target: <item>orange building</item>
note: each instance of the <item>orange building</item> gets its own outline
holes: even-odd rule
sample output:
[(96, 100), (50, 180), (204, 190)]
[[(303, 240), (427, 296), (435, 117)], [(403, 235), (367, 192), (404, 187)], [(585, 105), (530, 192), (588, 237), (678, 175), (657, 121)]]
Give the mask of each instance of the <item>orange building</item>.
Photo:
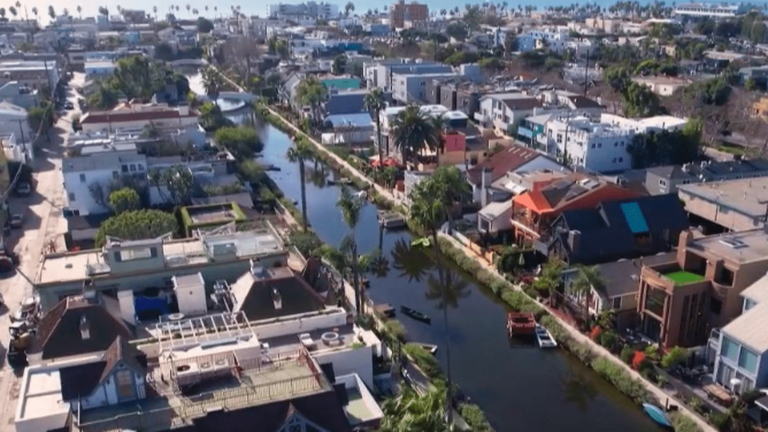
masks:
[(390, 5), (390, 28), (405, 28), (405, 21), (418, 22), (424, 22), (428, 20), (429, 16), (429, 10), (427, 5), (414, 2), (408, 3), (406, 4), (404, 0), (400, 0)]

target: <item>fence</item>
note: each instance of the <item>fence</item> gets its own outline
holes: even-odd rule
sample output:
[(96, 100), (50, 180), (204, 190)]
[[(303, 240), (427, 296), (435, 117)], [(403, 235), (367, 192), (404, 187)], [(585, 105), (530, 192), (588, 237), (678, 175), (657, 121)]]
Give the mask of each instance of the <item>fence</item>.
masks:
[(452, 236), (467, 249), (484, 260), (488, 263), (492, 265), (495, 263), (496, 254), (493, 251), (485, 249), (468, 238), (458, 231), (454, 230), (452, 233)]

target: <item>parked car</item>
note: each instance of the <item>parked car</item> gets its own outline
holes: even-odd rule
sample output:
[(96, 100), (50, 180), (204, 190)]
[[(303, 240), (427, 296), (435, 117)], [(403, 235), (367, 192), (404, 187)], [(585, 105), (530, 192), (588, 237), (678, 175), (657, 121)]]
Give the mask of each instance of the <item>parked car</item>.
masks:
[(18, 195), (23, 196), (27, 196), (31, 194), (31, 187), (30, 183), (26, 182), (19, 182), (16, 187), (16, 191)]
[(74, 109), (74, 106), (72, 102), (68, 101), (64, 104), (64, 106), (66, 110), (70, 110)]
[(24, 219), (22, 214), (12, 214), (9, 223), (11, 228), (17, 229), (22, 227), (23, 225), (23, 219)]

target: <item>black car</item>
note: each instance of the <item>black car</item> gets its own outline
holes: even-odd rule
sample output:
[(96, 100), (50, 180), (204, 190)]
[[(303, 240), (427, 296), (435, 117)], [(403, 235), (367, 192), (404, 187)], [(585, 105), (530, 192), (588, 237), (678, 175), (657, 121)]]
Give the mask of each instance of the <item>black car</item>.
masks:
[(19, 182), (16, 187), (16, 191), (19, 196), (26, 196), (30, 195), (31, 191), (31, 187), (30, 183), (26, 182)]

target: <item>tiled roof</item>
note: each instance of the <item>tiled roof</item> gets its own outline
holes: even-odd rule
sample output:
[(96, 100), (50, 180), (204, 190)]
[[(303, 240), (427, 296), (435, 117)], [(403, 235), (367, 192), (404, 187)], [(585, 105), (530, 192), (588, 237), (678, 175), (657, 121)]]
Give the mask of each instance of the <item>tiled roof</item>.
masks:
[(480, 164), (470, 169), (467, 174), (470, 182), (479, 186), (482, 181), (482, 173), (484, 168), (490, 168), (492, 171), (491, 182), (496, 181), (510, 171), (516, 169), (537, 157), (544, 157), (535, 150), (517, 145), (512, 145), (487, 158)]
[[(106, 350), (119, 337), (129, 339), (133, 336), (124, 323), (113, 316), (101, 305), (93, 304), (80, 297), (67, 297), (61, 301), (40, 320), (35, 338), (30, 349), (30, 353), (38, 353), (42, 351), (42, 359), (52, 359), (97, 352)], [(90, 337), (84, 341), (81, 336), (80, 325), (83, 316), (87, 319)]]

